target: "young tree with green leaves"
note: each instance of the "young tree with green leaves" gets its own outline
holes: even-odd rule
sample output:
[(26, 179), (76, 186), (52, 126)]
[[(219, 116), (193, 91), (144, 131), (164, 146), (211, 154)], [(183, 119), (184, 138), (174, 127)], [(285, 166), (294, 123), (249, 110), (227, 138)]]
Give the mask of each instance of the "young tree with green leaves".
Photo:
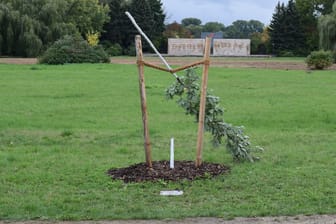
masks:
[[(235, 126), (225, 122), (223, 118), (224, 110), (220, 105), (220, 101), (219, 97), (212, 95), (211, 91), (207, 91), (206, 96), (206, 102), (204, 122), (204, 129), (212, 134), (212, 142), (216, 147), (225, 142), (227, 150), (232, 154), (234, 161), (248, 161), (253, 162), (260, 159), (252, 154), (255, 151), (262, 151), (262, 147), (254, 147), (252, 146), (248, 136), (244, 132), (244, 128), (240, 126)], [(186, 75), (180, 77), (183, 82), (176, 81), (166, 89), (166, 95), (167, 99), (171, 99), (178, 98), (177, 102), (179, 106), (185, 109), (185, 114), (194, 116), (196, 121), (198, 122), (200, 110), (200, 89), (199, 76), (196, 74), (196, 70), (194, 68), (186, 70)]]

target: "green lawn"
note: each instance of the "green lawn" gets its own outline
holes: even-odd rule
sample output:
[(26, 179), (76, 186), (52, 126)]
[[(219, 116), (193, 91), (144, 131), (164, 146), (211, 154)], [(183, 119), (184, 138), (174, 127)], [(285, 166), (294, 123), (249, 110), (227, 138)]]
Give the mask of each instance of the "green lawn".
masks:
[[(214, 90), (214, 95), (220, 96), (222, 105), (226, 110), (225, 116), (226, 122), (244, 126), (253, 143), (265, 148), (258, 163), (234, 163), (224, 147), (213, 148), (210, 143), (211, 138), (207, 134), (203, 155), (204, 161), (224, 163), (232, 167), (231, 173), (214, 179), (198, 180), (193, 182), (124, 184), (120, 181), (112, 181), (105, 172), (112, 167), (123, 167), (144, 161), (144, 156), (137, 72), (135, 65), (90, 64), (57, 66), (33, 65), (0, 65), (0, 220), (29, 220), (33, 219), (68, 220), (149, 219), (176, 218), (205, 216), (230, 218), (238, 216), (267, 216), (306, 214), (336, 214), (336, 208), (336, 87), (336, 71), (315, 71), (309, 74), (303, 71), (210, 68), (209, 87)], [(146, 68), (147, 93), (153, 160), (169, 159), (169, 138), (175, 137), (176, 160), (195, 160), (197, 126), (192, 117), (187, 117), (174, 101), (166, 101), (163, 91), (174, 81), (172, 76)], [(161, 197), (159, 191), (169, 189), (179, 189), (184, 191), (184, 195), (179, 197)]]

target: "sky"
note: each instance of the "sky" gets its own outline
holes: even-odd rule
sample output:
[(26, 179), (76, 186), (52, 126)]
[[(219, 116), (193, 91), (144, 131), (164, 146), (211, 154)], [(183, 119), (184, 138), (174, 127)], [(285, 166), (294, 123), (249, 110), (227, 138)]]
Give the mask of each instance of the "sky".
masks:
[(207, 22), (218, 22), (222, 23), (226, 26), (230, 25), (237, 20), (259, 20), (267, 26), (270, 22), (276, 6), (279, 1), (287, 3), (289, 0), (161, 0), (165, 12), (167, 17), (166, 23), (171, 23), (175, 21), (180, 23), (182, 19), (191, 17), (200, 19), (204, 25)]

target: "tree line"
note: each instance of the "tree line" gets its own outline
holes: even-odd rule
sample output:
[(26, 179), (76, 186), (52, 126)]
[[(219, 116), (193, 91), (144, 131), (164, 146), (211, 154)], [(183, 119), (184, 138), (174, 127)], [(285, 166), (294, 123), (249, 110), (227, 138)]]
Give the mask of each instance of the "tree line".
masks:
[[(279, 2), (276, 7), (269, 28), (271, 50), (272, 54), (288, 56), (295, 55), (304, 56), (315, 50), (322, 48), (326, 50), (336, 50), (335, 48), (324, 48), (322, 42), (319, 43), (320, 33), (330, 29), (323, 25), (325, 18), (333, 17), (335, 26), (335, 16), (332, 16), (333, 12), (333, 3), (336, 8), (335, 0), (313, 0), (315, 1), (307, 0), (289, 0), (287, 4), (281, 3)], [(328, 35), (328, 38), (325, 38), (326, 42), (332, 41), (332, 35), (335, 36), (335, 32)], [(336, 26), (333, 27), (334, 31)]]
[[(165, 24), (166, 17), (161, 0), (32, 0), (0, 0), (0, 55), (31, 57), (39, 55), (43, 52), (57, 40), (66, 35), (75, 35), (80, 36), (84, 39), (89, 39), (90, 35), (99, 35), (100, 42), (111, 55), (126, 54), (134, 54), (134, 37), (137, 33), (124, 12), (128, 10), (162, 53), (166, 51), (168, 38), (200, 38), (202, 32), (222, 32), (224, 38), (251, 38), (251, 48), (252, 54), (272, 54), (286, 56), (304, 56), (315, 50), (322, 48), (326, 50), (336, 50), (336, 5), (335, 0), (289, 0), (287, 4), (279, 2), (275, 7), (274, 13), (271, 22), (268, 26), (256, 20), (238, 20), (227, 26), (216, 21), (203, 24), (199, 18), (186, 18), (179, 22)], [(144, 51), (150, 51), (149, 47), (144, 42)]]
[(107, 5), (99, 4), (97, 0), (9, 0), (1, 0), (0, 7), (0, 55), (31, 57), (39, 55), (42, 52), (55, 41), (66, 35), (80, 35), (84, 36), (88, 33), (93, 31), (97, 32), (101, 32), (104, 24), (108, 21), (108, 15), (109, 9)]

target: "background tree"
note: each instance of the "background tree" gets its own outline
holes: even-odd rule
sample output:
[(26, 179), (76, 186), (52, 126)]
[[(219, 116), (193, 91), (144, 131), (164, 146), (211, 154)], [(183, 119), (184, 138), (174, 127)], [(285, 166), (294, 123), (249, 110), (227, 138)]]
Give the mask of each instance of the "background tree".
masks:
[(284, 3), (280, 4), (280, 2), (279, 1), (275, 9), (275, 13), (273, 15), (270, 25), (270, 36), (272, 48), (273, 53), (278, 53), (286, 48), (285, 45), (286, 45), (284, 35), (285, 35), (284, 30), (285, 23), (286, 9)]
[[(310, 2), (314, 4), (315, 11), (316, 9), (317, 14), (324, 15), (329, 14), (331, 13), (333, 8), (333, 4), (335, 3), (335, 0), (315, 0)], [(307, 1), (309, 0), (305, 0)]]
[(320, 38), (320, 45), (321, 49), (333, 51), (336, 57), (336, 1), (333, 6), (333, 11), (329, 14), (320, 17), (318, 23), (319, 32)]
[[(137, 22), (138, 24), (147, 35), (149, 38), (153, 40), (152, 29), (153, 31), (154, 22), (153, 13), (149, 4), (148, 0), (132, 0), (130, 3), (127, 11), (129, 11)], [(133, 26), (129, 20), (128, 19), (127, 25), (127, 29), (124, 34), (126, 39), (124, 43), (127, 47), (128, 48), (132, 48), (133, 50), (134, 40), (134, 36), (139, 33), (138, 32)], [(147, 42), (143, 42), (143, 47), (144, 51), (148, 51), (150, 48)], [(125, 14), (122, 15), (125, 17)]]
[(65, 12), (65, 22), (75, 24), (80, 34), (84, 37), (87, 33), (92, 31), (100, 33), (103, 29), (103, 25), (108, 19), (107, 15), (109, 11), (109, 7), (104, 4), (100, 4), (98, 0), (68, 0), (68, 6)]
[(200, 19), (196, 18), (186, 18), (181, 20), (181, 25), (190, 31), (192, 39), (193, 38), (200, 38), (203, 30), (202, 21)]
[[(162, 33), (165, 29), (164, 21), (166, 17), (163, 9), (161, 0), (129, 0), (131, 1), (123, 0), (103, 0), (108, 3), (111, 9), (110, 14), (110, 20), (105, 24), (104, 29), (105, 31), (100, 39), (106, 43), (121, 45), (120, 46), (125, 49), (124, 54), (130, 54), (134, 53), (134, 36), (138, 33), (125, 14), (125, 11), (129, 11), (143, 30), (147, 35), (159, 49), (163, 44), (164, 46)], [(144, 51), (150, 51), (151, 49), (144, 41)]]
[(165, 30), (165, 26), (164, 21), (165, 23), (166, 16), (163, 10), (163, 5), (161, 1), (162, 0), (148, 0), (148, 2), (150, 6), (151, 11), (153, 15), (153, 25), (151, 29), (150, 34), (152, 36), (153, 40), (152, 40), (154, 44), (160, 48), (163, 43), (162, 44), (163, 38), (163, 33)]
[(67, 34), (81, 33), (84, 38), (88, 31), (98, 31), (102, 30), (103, 24), (107, 17), (108, 8), (98, 3), (98, 0), (60, 0), (56, 1), (50, 0), (37, 0), (33, 1), (19, 0), (2, 0), (0, 4), (0, 20), (1, 28), (0, 32), (1, 46), (1, 54), (5, 55), (30, 57), (38, 55), (42, 51), (46, 49), (54, 41)]
[(110, 9), (109, 14), (109, 21), (105, 23), (103, 27), (103, 31), (101, 35), (101, 40), (106, 41), (108, 41), (112, 43), (117, 43), (121, 44), (124, 35), (123, 34), (123, 30), (121, 29), (125, 23), (124, 12), (125, 11), (124, 4), (119, 0), (108, 0), (104, 2), (108, 5)]
[(305, 54), (303, 51), (304, 47), (305, 39), (301, 22), (300, 17), (293, 0), (290, 0), (286, 6), (283, 4), (278, 3), (274, 12), (270, 26), (270, 36), (272, 48), (273, 53), (284, 56), (301, 55)]
[(264, 24), (259, 21), (255, 20), (246, 21), (244, 20), (237, 20), (232, 23), (232, 25), (228, 26), (225, 30), (225, 37), (228, 38), (250, 38), (250, 36), (254, 33), (262, 33), (264, 28)]
[(308, 54), (308, 52), (317, 50), (319, 45), (319, 34), (317, 26), (318, 18), (322, 15), (330, 14), (334, 0), (296, 0), (295, 3), (298, 11), (300, 15), (300, 19), (303, 27), (304, 37), (305, 35), (306, 40), (304, 48)]
[(192, 39), (193, 38), (201, 38), (201, 34), (203, 30), (203, 26), (201, 25), (190, 25), (186, 27), (184, 27), (190, 31)]
[(175, 22), (166, 26), (166, 29), (163, 34), (167, 38), (190, 38), (191, 36), (191, 32), (180, 24), (176, 22)]
[(182, 26), (187, 27), (191, 25), (194, 25), (199, 26), (203, 23), (202, 22), (201, 20), (197, 18), (193, 18), (189, 17), (190, 18), (186, 18), (182, 19), (181, 24)]
[(224, 31), (225, 27), (224, 24), (217, 22), (208, 22), (204, 24), (203, 28), (203, 32), (215, 32)]
[(263, 31), (262, 33), (258, 32), (256, 32), (250, 35), (251, 43), (251, 53), (254, 54), (269, 54), (270, 52), (270, 43), (269, 30), (267, 26)]

